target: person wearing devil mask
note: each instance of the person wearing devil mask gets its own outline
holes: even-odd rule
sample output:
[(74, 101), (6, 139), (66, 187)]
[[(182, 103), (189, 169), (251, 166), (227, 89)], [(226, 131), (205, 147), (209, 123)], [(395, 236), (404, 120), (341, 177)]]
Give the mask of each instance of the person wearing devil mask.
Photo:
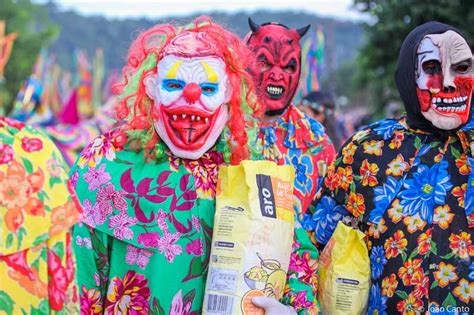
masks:
[[(324, 129), (320, 123), (301, 112), (292, 102), (298, 86), (301, 70), (301, 49), (299, 41), (309, 29), (310, 25), (297, 29), (291, 29), (284, 25), (277, 23), (268, 23), (260, 25), (249, 18), (249, 23), (251, 30), (246, 39), (247, 44), (254, 53), (254, 62), (249, 70), (254, 80), (258, 100), (266, 109), (264, 116), (260, 120), (260, 128), (255, 147), (261, 151), (265, 159), (271, 160), (281, 164), (291, 165), (295, 168), (296, 174), (295, 178), (294, 205), (296, 216), (296, 235), (299, 240), (307, 239), (310, 244), (310, 236), (302, 227), (303, 215), (313, 199), (318, 187), (318, 181), (324, 174), (335, 155), (335, 149), (325, 133)], [(295, 249), (292, 255), (288, 277), (288, 286), (282, 302), (286, 304), (292, 304), (298, 312), (314, 313), (318, 312), (317, 291), (317, 265), (313, 262), (318, 259), (317, 249), (313, 246), (309, 247), (303, 246), (299, 241), (295, 241)], [(256, 298), (258, 305), (264, 307), (268, 313), (271, 307), (278, 306), (273, 300), (262, 298)]]
[(238, 164), (241, 160), (252, 158), (251, 148), (247, 144), (247, 130), (251, 131), (252, 120), (243, 113), (258, 109), (242, 93), (242, 85), (253, 82), (246, 71), (250, 58), (250, 52), (238, 37), (204, 16), (185, 27), (176, 27), (167, 24), (157, 25), (141, 33), (130, 48), (122, 82), (116, 88), (119, 98), (117, 113), (121, 126), (97, 138), (85, 148), (72, 170), (70, 183), (75, 190), (84, 211), (84, 222), (74, 228), (73, 245), (78, 258), (78, 280), (82, 314), (196, 314), (201, 312), (211, 244), (215, 205), (215, 193), (219, 165), (225, 163)]
[(428, 22), (414, 29), (402, 43), (395, 75), (396, 84), (406, 109), (407, 117), (379, 121), (358, 132), (347, 142), (326, 176), (318, 197), (308, 212), (311, 223), (307, 228), (314, 231), (318, 242), (326, 244), (339, 220), (350, 221), (367, 234), (372, 283), (368, 306), (368, 314), (473, 313), (474, 304), (474, 129), (467, 124), (470, 117), (474, 78), (472, 53), (465, 37), (453, 27), (437, 22)]

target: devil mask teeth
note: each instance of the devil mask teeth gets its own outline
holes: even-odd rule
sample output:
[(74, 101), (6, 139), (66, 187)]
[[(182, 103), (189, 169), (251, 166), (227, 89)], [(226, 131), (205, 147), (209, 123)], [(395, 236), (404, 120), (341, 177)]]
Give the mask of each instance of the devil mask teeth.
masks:
[(266, 91), (269, 97), (274, 99), (278, 99), (281, 98), (284, 92), (284, 88), (280, 86), (268, 85), (266, 89)]

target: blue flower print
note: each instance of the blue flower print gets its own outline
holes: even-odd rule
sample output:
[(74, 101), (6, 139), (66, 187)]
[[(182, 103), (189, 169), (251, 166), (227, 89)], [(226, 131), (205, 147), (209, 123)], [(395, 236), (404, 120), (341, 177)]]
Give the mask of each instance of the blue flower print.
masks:
[(310, 176), (314, 169), (311, 157), (307, 155), (302, 155), (300, 150), (295, 150), (289, 149), (289, 156), (285, 156), (285, 164), (290, 164), (294, 166), (295, 172), (295, 188), (303, 193), (309, 193), (313, 188), (313, 182)]
[(421, 219), (431, 224), (433, 212), (435, 205), (444, 205), (447, 193), (453, 186), (450, 182), (450, 176), (447, 172), (448, 164), (446, 161), (442, 161), (438, 164), (434, 164), (431, 168), (425, 165), (419, 165), (417, 172), (413, 174), (413, 179), (405, 180), (404, 186), (405, 190), (400, 193), (401, 204), (403, 207), (403, 213), (410, 215), (420, 214)]
[(370, 290), (369, 301), (369, 305), (367, 314), (374, 315), (376, 314), (381, 315), (387, 315), (386, 311), (387, 305), (386, 307), (387, 297), (383, 296), (382, 297), (381, 291), (378, 285), (379, 284), (373, 284)]
[(384, 266), (387, 262), (387, 260), (385, 257), (385, 252), (383, 246), (377, 246), (372, 249), (372, 251), (370, 256), (371, 266), (371, 270), (372, 280), (377, 280), (381, 275), (383, 271)]
[(314, 211), (308, 211), (314, 213), (311, 219), (313, 223), (307, 223), (305, 229), (310, 230), (310, 229), (314, 230), (316, 239), (318, 243), (325, 244), (328, 242), (334, 231), (337, 225), (338, 221), (341, 221), (344, 216), (349, 216), (349, 214), (345, 207), (341, 205), (337, 205), (336, 201), (330, 197), (324, 196), (315, 207)]
[(402, 181), (398, 181), (393, 177), (388, 175), (386, 183), (380, 186), (374, 188), (374, 196), (373, 201), (375, 206), (374, 210), (370, 211), (369, 221), (377, 225), (382, 217), (385, 211), (389, 206), (400, 190), (402, 185), (401, 186)]
[(395, 130), (403, 130), (404, 128), (399, 122), (398, 120), (390, 119), (386, 119), (368, 126), (374, 129), (372, 130), (378, 135), (382, 135), (384, 140), (388, 140), (388, 139), (392, 138), (393, 134)]

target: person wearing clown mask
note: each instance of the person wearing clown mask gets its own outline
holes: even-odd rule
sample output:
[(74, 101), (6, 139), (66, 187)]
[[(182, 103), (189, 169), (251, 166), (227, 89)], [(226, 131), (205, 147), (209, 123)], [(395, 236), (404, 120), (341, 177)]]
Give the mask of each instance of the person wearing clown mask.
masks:
[(402, 43), (395, 75), (396, 84), (406, 109), (407, 117), (379, 121), (356, 133), (345, 145), (325, 178), (317, 199), (310, 208), (317, 241), (326, 245), (340, 219), (357, 226), (366, 233), (371, 265), (372, 284), (368, 304), (368, 314), (443, 313), (472, 313), (474, 302), (474, 151), (474, 129), (469, 124), (474, 78), (472, 53), (465, 37), (453, 27), (439, 22), (429, 22), (415, 28)]
[[(327, 168), (334, 158), (335, 150), (320, 123), (306, 115), (295, 106), (292, 102), (298, 86), (301, 72), (301, 49), (299, 41), (309, 29), (309, 25), (299, 29), (291, 29), (284, 25), (272, 22), (259, 25), (249, 18), (250, 31), (245, 40), (250, 49), (254, 52), (252, 67), (248, 68), (254, 80), (258, 100), (265, 108), (265, 114), (260, 118), (259, 133), (256, 139), (255, 148), (261, 151), (264, 158), (280, 164), (292, 165), (295, 169), (294, 207), (296, 215), (295, 244), (289, 271), (286, 292), (281, 302), (294, 305), (296, 310), (303, 313), (317, 313), (319, 308), (317, 300), (317, 266), (318, 252), (314, 246), (303, 246), (304, 243), (311, 243), (310, 236), (303, 228), (306, 220), (304, 214), (314, 197), (318, 187), (319, 180), (325, 173)], [(267, 313), (277, 305), (273, 300), (264, 298), (255, 298), (256, 304), (266, 309)], [(277, 309), (274, 314), (279, 314), (284, 311)], [(301, 268), (301, 263), (308, 267)]]
[(171, 25), (157, 25), (140, 34), (130, 47), (128, 61), (123, 71), (123, 82), (116, 87), (120, 102), (116, 114), (123, 121), (121, 126), (97, 138), (85, 148), (72, 170), (70, 184), (75, 190), (84, 211), (84, 222), (75, 227), (73, 239), (74, 249), (78, 259), (78, 280), (82, 313), (159, 314), (189, 314), (201, 312), (212, 234), (215, 206), (215, 190), (219, 165), (225, 163), (238, 164), (241, 160), (253, 158), (252, 150), (247, 144), (247, 131), (252, 132), (252, 120), (246, 113), (258, 110), (241, 91), (243, 85), (251, 86), (251, 79), (246, 71), (250, 55), (244, 43), (234, 35), (203, 16), (188, 26), (177, 28)]

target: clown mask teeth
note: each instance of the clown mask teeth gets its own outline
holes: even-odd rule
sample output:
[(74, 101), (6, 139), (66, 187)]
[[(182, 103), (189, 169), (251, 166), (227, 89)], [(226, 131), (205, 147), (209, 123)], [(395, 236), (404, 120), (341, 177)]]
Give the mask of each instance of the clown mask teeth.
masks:
[(226, 96), (229, 83), (224, 62), (217, 56), (185, 58), (179, 56), (169, 55), (159, 61), (156, 76), (150, 76), (147, 82), (147, 92), (154, 101), (158, 116), (154, 123), (155, 129), (159, 136), (166, 144), (174, 155), (188, 159), (196, 159), (200, 157), (215, 144), (223, 129), (228, 119), (228, 113)]

